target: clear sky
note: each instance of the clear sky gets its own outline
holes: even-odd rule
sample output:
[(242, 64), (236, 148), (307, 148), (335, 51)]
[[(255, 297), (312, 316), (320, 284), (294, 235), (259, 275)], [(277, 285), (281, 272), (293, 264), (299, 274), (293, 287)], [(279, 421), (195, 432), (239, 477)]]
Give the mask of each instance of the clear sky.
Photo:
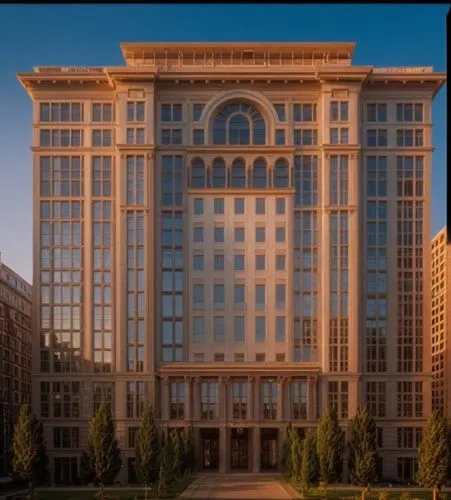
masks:
[[(417, 5), (413, 4), (361, 5), (245, 5), (122, 5), (0, 5), (0, 45), (3, 54), (1, 63), (0, 122), (0, 247), (3, 261), (28, 280), (32, 280), (32, 173), (30, 145), (31, 141), (31, 101), (16, 78), (16, 72), (30, 72), (33, 66), (122, 65), (123, 61), (119, 47), (119, 42), (189, 41), (353, 41), (357, 43), (352, 64), (382, 66), (433, 66), (436, 71), (446, 71), (446, 23), (447, 5)], [(435, 148), (433, 160), (432, 236), (446, 224), (446, 86), (435, 99), (433, 110), (433, 141)]]

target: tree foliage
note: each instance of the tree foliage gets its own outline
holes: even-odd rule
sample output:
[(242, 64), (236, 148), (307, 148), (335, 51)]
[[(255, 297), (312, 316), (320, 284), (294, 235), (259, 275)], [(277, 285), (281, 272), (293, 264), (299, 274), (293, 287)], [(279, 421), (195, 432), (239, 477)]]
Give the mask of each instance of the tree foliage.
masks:
[(196, 461), (194, 444), (193, 431), (192, 427), (190, 427), (185, 431), (185, 435), (184, 446), (185, 447), (184, 454), (184, 468), (185, 472), (192, 473), (195, 469)]
[(286, 437), (283, 444), (282, 459), (282, 466), (283, 474), (287, 477), (291, 477), (292, 473), (291, 456), (291, 450), (292, 430), (292, 426), (290, 422), (287, 428), (287, 432)]
[(154, 421), (153, 408), (147, 403), (143, 409), (140, 426), (137, 434), (136, 443), (136, 471), (137, 479), (142, 483), (147, 485), (158, 478), (159, 466), (158, 432)]
[(171, 446), (173, 451), (172, 462), (172, 474), (174, 478), (179, 478), (183, 473), (184, 468), (183, 466), (184, 462), (183, 458), (184, 450), (184, 443), (181, 438), (180, 434), (177, 430), (173, 430), (171, 434)]
[(359, 409), (351, 423), (349, 448), (349, 467), (351, 476), (354, 482), (363, 486), (369, 486), (377, 481), (377, 459), (376, 436), (376, 424), (370, 413), (367, 404)]
[(100, 497), (103, 500), (104, 496), (104, 485), (112, 483), (117, 475), (121, 467), (120, 453), (115, 435), (115, 427), (111, 412), (110, 406), (106, 404), (102, 404), (98, 409), (95, 414), (89, 425), (89, 446), (92, 454), (90, 458), (96, 480), (100, 487)]
[(325, 411), (321, 417), (318, 424), (316, 441), (317, 443), (317, 452), (319, 464), (320, 479), (327, 488), (327, 485), (339, 482), (341, 479), (343, 464), (344, 440), (344, 433), (341, 429), (338, 422), (337, 413), (335, 407)]
[(298, 429), (292, 429), (291, 435), (290, 446), (290, 453), (291, 473), (291, 477), (295, 482), (299, 484), (301, 480), (302, 453), (302, 441), (297, 430)]
[(316, 484), (317, 484), (319, 475), (319, 466), (316, 448), (317, 447), (315, 434), (309, 430), (303, 442), (302, 453), (301, 476), (301, 483), (304, 488), (307, 489)]
[(422, 441), (418, 449), (418, 470), (416, 476), (416, 480), (420, 486), (433, 489), (433, 496), (435, 500), (437, 493), (445, 483), (448, 469), (449, 452), (448, 443), (448, 432), (446, 420), (439, 411), (434, 411), (424, 427)]

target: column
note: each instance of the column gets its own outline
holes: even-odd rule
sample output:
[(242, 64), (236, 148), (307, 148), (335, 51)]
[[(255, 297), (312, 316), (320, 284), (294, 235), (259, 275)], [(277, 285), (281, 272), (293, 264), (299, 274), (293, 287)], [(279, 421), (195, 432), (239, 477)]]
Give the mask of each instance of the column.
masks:
[(169, 389), (169, 378), (165, 376), (162, 380), (162, 395), (160, 405), (161, 403), (161, 418), (163, 422), (163, 423), (168, 424), (167, 423), (169, 419), (169, 396), (170, 398)]
[(219, 429), (219, 473), (224, 474), (228, 472), (230, 460), (229, 453), (229, 444), (230, 440), (229, 435), (229, 428), (225, 425), (221, 425)]
[(247, 411), (247, 420), (253, 420), (254, 418), (254, 377), (248, 377), (248, 390)]
[(252, 473), (260, 473), (260, 448), (261, 444), (260, 437), (260, 427), (254, 427), (252, 430), (253, 447), (252, 464)]
[(192, 414), (192, 389), (191, 391), (192, 383), (192, 377), (186, 376), (184, 380), (185, 380), (185, 396), (184, 407), (185, 405), (184, 418), (185, 422), (186, 422), (190, 423), (193, 417)]
[(201, 395), (200, 388), (200, 377), (195, 377), (194, 379), (193, 386), (193, 390), (192, 409), (191, 407), (193, 421), (194, 420), (200, 420)]
[(283, 377), (278, 377), (277, 381), (278, 385), (277, 400), (277, 420), (280, 421), (284, 420), (284, 396), (285, 378)]
[(308, 420), (311, 421), (316, 421), (317, 417), (317, 396), (316, 377), (308, 377)]

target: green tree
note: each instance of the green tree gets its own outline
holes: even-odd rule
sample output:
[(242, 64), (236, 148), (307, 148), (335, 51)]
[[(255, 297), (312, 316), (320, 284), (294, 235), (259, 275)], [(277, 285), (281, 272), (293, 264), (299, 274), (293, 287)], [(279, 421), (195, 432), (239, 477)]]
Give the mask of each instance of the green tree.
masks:
[(437, 494), (445, 483), (448, 469), (449, 451), (447, 438), (448, 436), (447, 421), (436, 409), (428, 420), (423, 430), (423, 435), (421, 443), (418, 449), (418, 470), (415, 479), (421, 487), (431, 488), (433, 493), (433, 500), (436, 500)]
[(302, 441), (297, 430), (298, 429), (292, 429), (292, 433), (290, 447), (291, 476), (296, 484), (300, 484), (301, 478), (302, 456)]
[(172, 473), (175, 478), (179, 478), (183, 472), (183, 452), (184, 444), (181, 438), (180, 434), (177, 430), (173, 430), (171, 437), (171, 444), (173, 452), (172, 465)]
[(189, 473), (195, 470), (195, 449), (194, 445), (193, 430), (190, 426), (185, 432), (185, 437), (184, 444), (185, 448), (184, 453), (184, 470)]
[(48, 480), (50, 476), (48, 466), (49, 463), (43, 429), (43, 425), (42, 421), (35, 416), (32, 417), (33, 435), (33, 439), (36, 444), (37, 452), (37, 462), (35, 468), (34, 485), (40, 485), (44, 483)]
[(13, 461), (13, 474), (19, 479), (27, 482), (29, 487), (29, 493), (31, 499), (33, 495), (33, 489), (39, 460), (38, 451), (38, 445), (35, 439), (35, 429), (33, 423), (30, 406), (24, 403), (21, 407), (19, 417), (15, 425), (12, 447)]
[(143, 409), (140, 425), (137, 435), (136, 442), (136, 472), (138, 480), (146, 486), (145, 494), (147, 499), (147, 486), (158, 478), (158, 458), (159, 454), (158, 445), (158, 432), (154, 420), (152, 407), (147, 403)]
[(80, 462), (80, 481), (84, 484), (95, 483), (96, 478), (95, 477), (94, 467), (92, 461), (92, 450), (90, 454), (83, 450)]
[(341, 429), (338, 422), (337, 413), (335, 407), (325, 411), (321, 417), (318, 424), (316, 440), (317, 444), (317, 452), (319, 464), (320, 479), (326, 491), (328, 485), (339, 482), (342, 474), (344, 445), (344, 433)]
[(98, 409), (95, 414), (89, 425), (89, 433), (88, 440), (91, 453), (91, 461), (96, 479), (100, 487), (100, 499), (104, 500), (104, 486), (113, 482), (121, 467), (120, 453), (115, 435), (115, 427), (111, 412), (110, 406), (106, 404), (102, 404)]
[(292, 473), (291, 458), (291, 451), (292, 429), (291, 421), (288, 425), (286, 437), (283, 444), (282, 466), (283, 474), (287, 477), (291, 477)]
[(316, 439), (314, 433), (310, 430), (309, 430), (303, 442), (302, 454), (301, 477), (301, 483), (304, 489), (308, 489), (317, 483), (319, 474), (319, 469), (318, 458), (316, 448)]
[[(349, 448), (349, 467), (351, 476), (356, 484), (369, 488), (378, 479), (376, 474), (377, 466), (376, 429), (376, 424), (369, 411), (368, 405), (364, 405), (357, 412), (351, 423)], [(362, 491), (362, 498), (364, 498), (365, 492), (365, 487)]]
[(162, 442), (163, 446), (162, 450), (157, 491), (158, 497), (164, 498), (168, 495), (169, 487), (173, 480), (173, 476), (172, 449), (172, 441), (168, 431), (167, 436), (162, 432)]

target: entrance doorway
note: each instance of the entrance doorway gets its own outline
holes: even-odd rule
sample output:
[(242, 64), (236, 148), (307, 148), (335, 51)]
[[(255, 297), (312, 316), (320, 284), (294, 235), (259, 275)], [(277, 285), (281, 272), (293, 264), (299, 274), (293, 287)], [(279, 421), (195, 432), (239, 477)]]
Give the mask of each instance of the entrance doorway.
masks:
[(261, 429), (261, 469), (276, 469), (278, 464), (278, 429), (267, 428), (265, 429)]
[(213, 470), (219, 468), (219, 429), (201, 429), (201, 464), (202, 470)]
[(244, 428), (233, 428), (231, 434), (231, 469), (248, 469), (248, 429)]

